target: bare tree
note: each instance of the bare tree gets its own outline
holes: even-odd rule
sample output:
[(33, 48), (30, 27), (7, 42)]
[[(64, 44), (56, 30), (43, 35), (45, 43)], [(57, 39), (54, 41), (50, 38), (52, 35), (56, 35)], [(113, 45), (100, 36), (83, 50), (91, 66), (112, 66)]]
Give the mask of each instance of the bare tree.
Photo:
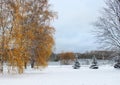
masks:
[(107, 7), (103, 8), (103, 11), (101, 17), (99, 17), (97, 22), (94, 23), (96, 24), (94, 24), (96, 27), (95, 31), (98, 41), (103, 44), (103, 46), (107, 48), (116, 50), (120, 50), (120, 0), (106, 0), (106, 6)]

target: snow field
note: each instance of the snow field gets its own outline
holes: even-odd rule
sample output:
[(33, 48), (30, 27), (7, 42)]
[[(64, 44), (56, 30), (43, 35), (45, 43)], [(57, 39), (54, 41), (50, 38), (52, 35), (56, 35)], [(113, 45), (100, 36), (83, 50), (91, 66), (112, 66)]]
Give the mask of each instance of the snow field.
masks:
[(118, 69), (114, 69), (112, 66), (108, 65), (100, 66), (99, 69), (89, 69), (89, 66), (83, 66), (79, 69), (73, 69), (71, 65), (66, 66), (64, 65), (51, 65), (46, 68), (42, 70), (37, 70), (29, 69), (25, 70), (24, 74), (20, 75), (12, 74), (1, 74), (0, 77), (0, 85), (120, 85), (120, 70)]

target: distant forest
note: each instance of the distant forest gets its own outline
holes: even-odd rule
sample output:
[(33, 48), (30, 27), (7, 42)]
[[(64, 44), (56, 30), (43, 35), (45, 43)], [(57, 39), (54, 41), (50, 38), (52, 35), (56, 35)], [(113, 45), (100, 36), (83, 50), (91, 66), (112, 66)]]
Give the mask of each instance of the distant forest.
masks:
[[(74, 55), (77, 55), (78, 59), (92, 59), (93, 56), (96, 56), (97, 59), (108, 60), (109, 59), (113, 59), (111, 58), (115, 57), (119, 55), (117, 52), (113, 51), (89, 51), (91, 52), (79, 53), (74, 53)], [(59, 54), (53, 53), (52, 53), (49, 60), (52, 61), (59, 61), (60, 59), (60, 55), (63, 53), (57, 53)]]

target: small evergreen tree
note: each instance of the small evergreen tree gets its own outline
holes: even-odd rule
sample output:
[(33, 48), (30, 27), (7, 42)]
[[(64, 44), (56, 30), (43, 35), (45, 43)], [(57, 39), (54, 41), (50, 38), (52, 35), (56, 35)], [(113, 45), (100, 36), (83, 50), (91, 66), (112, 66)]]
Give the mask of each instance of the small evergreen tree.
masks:
[(80, 64), (78, 60), (78, 56), (77, 55), (75, 56), (76, 58), (73, 68), (75, 69), (79, 69), (80, 68)]
[(93, 56), (92, 66), (91, 64), (90, 68), (93, 69), (98, 69), (98, 65), (97, 60), (95, 56)]
[(77, 58), (73, 67), (75, 69), (79, 69), (80, 68), (80, 64), (78, 60)]
[(115, 60), (116, 61), (116, 65), (115, 63), (114, 68), (120, 68), (120, 56), (117, 56)]

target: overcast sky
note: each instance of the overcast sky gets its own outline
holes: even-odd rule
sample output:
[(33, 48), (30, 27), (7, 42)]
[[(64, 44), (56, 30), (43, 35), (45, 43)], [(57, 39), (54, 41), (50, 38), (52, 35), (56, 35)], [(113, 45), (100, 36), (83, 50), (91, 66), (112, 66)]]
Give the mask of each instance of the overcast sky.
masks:
[(101, 11), (104, 5), (104, 0), (50, 0), (50, 4), (52, 4), (51, 10), (52, 9), (58, 12), (58, 19), (54, 21), (54, 24), (53, 24), (56, 30), (55, 37), (56, 48), (56, 52), (66, 51), (83, 52), (94, 50), (96, 50), (98, 48), (98, 44), (95, 43), (95, 38), (92, 33), (91, 31), (94, 30), (94, 26), (92, 26), (92, 23), (96, 21), (97, 17), (100, 15), (100, 11)]

